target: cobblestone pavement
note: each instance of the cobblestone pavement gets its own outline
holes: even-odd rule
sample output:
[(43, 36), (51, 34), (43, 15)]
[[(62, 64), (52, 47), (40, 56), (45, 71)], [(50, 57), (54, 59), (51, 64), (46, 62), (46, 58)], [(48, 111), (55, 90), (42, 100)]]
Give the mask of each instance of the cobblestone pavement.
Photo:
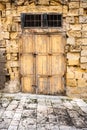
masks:
[(67, 97), (59, 96), (51, 96), (39, 95), (25, 94), (19, 93), (17, 94), (0, 94), (0, 130), (87, 130), (87, 101), (83, 101), (82, 99), (78, 99), (74, 98), (72, 99)]

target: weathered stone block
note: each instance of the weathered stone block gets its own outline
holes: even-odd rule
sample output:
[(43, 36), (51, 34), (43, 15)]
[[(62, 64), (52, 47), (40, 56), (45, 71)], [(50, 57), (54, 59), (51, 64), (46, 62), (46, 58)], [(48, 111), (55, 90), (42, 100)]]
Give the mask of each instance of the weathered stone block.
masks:
[(81, 78), (81, 79), (78, 80), (78, 87), (87, 87), (87, 84), (86, 79)]
[(67, 56), (69, 66), (70, 65), (79, 65), (80, 54), (78, 53), (68, 53)]
[(81, 52), (81, 46), (80, 46), (74, 45), (76, 46), (70, 46), (70, 52)]
[(87, 31), (82, 31), (82, 37), (87, 37)]
[(82, 50), (87, 50), (87, 46), (81, 46)]
[(87, 50), (82, 50), (81, 52), (81, 56), (87, 56)]
[(69, 4), (69, 8), (72, 9), (80, 8), (79, 7), (79, 2), (70, 2)]
[(38, 4), (43, 5), (49, 5), (49, 0), (38, 0)]
[(73, 16), (71, 17), (67, 16), (69, 17), (66, 17), (66, 23), (75, 23), (75, 20)]
[(79, 20), (78, 16), (75, 16), (75, 24), (79, 24)]
[(82, 43), (82, 38), (75, 38), (75, 41), (76, 45), (81, 45)]
[(6, 17), (6, 11), (3, 10), (2, 13), (2, 18)]
[(83, 38), (85, 39), (82, 39), (82, 45), (87, 45), (87, 38)]
[(4, 32), (3, 37), (3, 38), (8, 39), (9, 39), (9, 32)]
[(68, 6), (63, 6), (63, 16), (66, 16), (68, 12)]
[(70, 25), (70, 29), (73, 30), (81, 30), (81, 24), (73, 24), (75, 25)]
[(82, 24), (82, 29), (83, 31), (87, 31), (87, 24)]
[(75, 38), (74, 37), (70, 37), (68, 38), (67, 39), (67, 44), (71, 45), (75, 45)]
[(9, 52), (6, 56), (7, 60), (11, 60), (11, 56)]
[(81, 65), (81, 69), (87, 69), (87, 63), (82, 63)]
[(12, 39), (16, 39), (17, 37), (17, 32), (12, 32), (10, 35), (11, 40)]
[(24, 4), (24, 0), (15, 0), (15, 4), (18, 5), (23, 5)]
[(6, 3), (6, 10), (11, 9), (11, 3)]
[(68, 36), (73, 37), (81, 37), (81, 31), (77, 31), (75, 30), (76, 31), (72, 30), (70, 31), (68, 31)]
[(79, 14), (79, 10), (77, 9), (70, 9), (67, 15), (70, 16), (78, 16)]
[(66, 84), (67, 86), (72, 87), (76, 87), (77, 85), (76, 79), (67, 79)]
[(84, 73), (83, 75), (83, 79), (86, 79), (87, 81), (87, 73)]
[(85, 23), (83, 24), (87, 23), (87, 16), (79, 16), (79, 23)]
[(79, 79), (82, 78), (83, 72), (82, 74), (81, 70), (77, 70), (79, 69), (75, 70), (75, 79)]
[(5, 8), (5, 4), (4, 6), (1, 2), (0, 5), (0, 11), (4, 10)]
[(83, 63), (87, 63), (87, 57), (85, 56), (83, 57), (81, 57), (80, 62)]
[(86, 0), (83, 1), (85, 2), (80, 2), (80, 7), (83, 8), (87, 8), (87, 4)]
[(12, 15), (11, 14), (11, 10), (6, 10), (6, 16)]
[(67, 79), (71, 79), (75, 78), (74, 68), (72, 67), (67, 67), (67, 71), (66, 76)]
[(19, 16), (14, 16), (13, 19), (14, 22), (21, 22), (21, 17)]
[(10, 61), (10, 67), (19, 67), (19, 65), (18, 61)]
[(84, 12), (83, 8), (79, 8), (79, 15), (83, 15), (84, 13)]

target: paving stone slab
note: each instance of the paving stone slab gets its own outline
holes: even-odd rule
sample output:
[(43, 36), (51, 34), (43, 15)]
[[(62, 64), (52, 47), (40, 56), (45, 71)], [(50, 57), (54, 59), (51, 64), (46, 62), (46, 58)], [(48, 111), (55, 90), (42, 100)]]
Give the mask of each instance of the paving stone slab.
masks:
[(16, 93), (18, 94), (5, 94), (1, 95), (0, 102), (0, 130), (87, 130), (87, 103), (85, 102), (81, 99), (72, 99), (64, 96), (54, 96), (30, 94)]

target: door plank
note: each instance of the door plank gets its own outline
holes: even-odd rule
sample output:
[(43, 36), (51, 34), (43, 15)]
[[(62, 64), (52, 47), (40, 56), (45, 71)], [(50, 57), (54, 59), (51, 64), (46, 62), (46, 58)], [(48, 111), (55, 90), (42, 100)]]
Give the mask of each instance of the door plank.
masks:
[(64, 53), (64, 49), (63, 38), (61, 35), (51, 35), (50, 39), (51, 47), (52, 45), (51, 52), (54, 53), (58, 53), (56, 54), (60, 53)]
[(21, 56), (21, 74), (24, 75), (33, 75), (34, 71), (33, 63), (34, 65), (33, 60), (33, 55), (32, 55), (25, 54)]
[(21, 78), (22, 86), (22, 91), (25, 92), (33, 93), (33, 87), (32, 89), (33, 81), (33, 76), (24, 76)]

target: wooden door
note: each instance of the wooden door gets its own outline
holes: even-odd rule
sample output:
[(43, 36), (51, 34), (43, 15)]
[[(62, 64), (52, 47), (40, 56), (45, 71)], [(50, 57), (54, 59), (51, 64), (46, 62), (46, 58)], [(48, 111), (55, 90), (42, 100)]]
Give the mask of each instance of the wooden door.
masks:
[(42, 34), (24, 34), (22, 38), (22, 40), (20, 48), (20, 52), (21, 70), (20, 69), (21, 74), (22, 90), (24, 92), (43, 94), (59, 94), (64, 92), (64, 83), (65, 65), (64, 48), (65, 44), (64, 43), (64, 39), (62, 35), (54, 34), (48, 34), (50, 35)]

